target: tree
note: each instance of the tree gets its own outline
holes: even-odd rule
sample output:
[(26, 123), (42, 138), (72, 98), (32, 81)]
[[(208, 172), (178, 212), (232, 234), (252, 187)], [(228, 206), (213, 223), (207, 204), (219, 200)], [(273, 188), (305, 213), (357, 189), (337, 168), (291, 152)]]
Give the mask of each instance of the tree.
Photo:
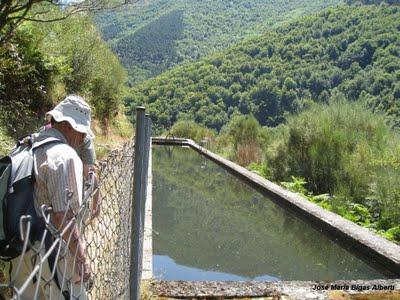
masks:
[[(15, 30), (23, 21), (46, 22), (51, 22), (65, 19), (74, 14), (85, 11), (95, 11), (109, 8), (113, 8), (133, 2), (135, 0), (114, 0), (110, 1), (102, 0), (66, 1), (60, 0), (26, 0), (22, 1), (16, 0), (1, 0), (0, 5), (0, 42), (3, 43), (8, 41), (12, 37)], [(48, 14), (52, 5), (60, 8), (60, 15), (48, 17)]]
[(37, 127), (36, 123), (46, 110), (50, 109), (52, 104), (46, 91), (51, 82), (52, 76), (52, 66), (45, 63), (44, 54), (36, 47), (37, 41), (36, 37), (29, 32), (17, 32), (15, 38), (16, 44), (8, 44), (0, 48), (0, 127), (10, 136), (14, 138), (20, 137), (28, 132), (32, 132)]
[[(17, 137), (32, 131), (43, 122), (39, 117), (49, 110), (55, 101), (70, 93), (77, 93), (85, 96), (92, 108), (97, 119), (106, 127), (108, 123), (119, 111), (121, 93), (123, 84), (126, 78), (125, 71), (117, 58), (106, 45), (88, 13), (80, 13), (61, 21), (48, 23), (26, 22), (16, 30), (12, 39), (0, 47), (0, 125), (9, 136)], [(58, 15), (59, 7), (50, 6), (47, 17)]]

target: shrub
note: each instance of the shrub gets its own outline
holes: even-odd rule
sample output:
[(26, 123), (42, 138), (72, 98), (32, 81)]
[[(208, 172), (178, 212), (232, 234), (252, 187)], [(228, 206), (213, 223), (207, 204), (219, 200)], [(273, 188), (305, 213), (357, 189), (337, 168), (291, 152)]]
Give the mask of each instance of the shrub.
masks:
[(258, 138), (261, 127), (257, 120), (253, 116), (249, 115), (240, 115), (235, 117), (228, 123), (228, 134), (232, 137), (233, 143), (235, 150), (237, 149), (239, 145), (243, 145), (247, 143), (257, 141), (258, 143)]
[(239, 164), (243, 166), (248, 166), (252, 162), (261, 163), (263, 157), (261, 144), (267, 139), (267, 135), (261, 129), (259, 122), (251, 115), (240, 115), (235, 117), (227, 124), (227, 130), (228, 134), (231, 138), (233, 145), (233, 149), (232, 158)]
[(176, 137), (187, 138), (191, 139), (199, 143), (203, 140), (206, 139), (211, 139), (215, 136), (214, 132), (201, 125), (198, 124), (193, 121), (189, 121), (184, 120), (180, 121), (179, 121), (173, 125), (170, 131), (172, 135)]
[(400, 216), (400, 165), (399, 160), (400, 142), (398, 134), (387, 125), (383, 115), (373, 113), (360, 103), (352, 103), (341, 101), (331, 101), (330, 105), (315, 105), (296, 116), (288, 117), (287, 125), (288, 135), (282, 134), (280, 146), (276, 148), (273, 156), (267, 155), (267, 163), (275, 180), (294, 178), (304, 178), (304, 187), (314, 194), (323, 194), (327, 193), (335, 196), (323, 205), (328, 208), (364, 226), (374, 223), (377, 230), (386, 230), (399, 224)]
[(12, 41), (0, 47), (0, 126), (5, 129), (5, 133), (9, 136), (16, 138), (34, 130), (39, 120), (38, 116), (42, 116), (44, 112), (50, 108), (52, 104), (47, 94), (47, 90), (51, 84), (51, 78), (52, 72), (51, 67), (45, 61), (43, 53), (34, 46), (37, 42), (37, 37), (33, 36), (28, 27), (25, 31), (17, 31)]

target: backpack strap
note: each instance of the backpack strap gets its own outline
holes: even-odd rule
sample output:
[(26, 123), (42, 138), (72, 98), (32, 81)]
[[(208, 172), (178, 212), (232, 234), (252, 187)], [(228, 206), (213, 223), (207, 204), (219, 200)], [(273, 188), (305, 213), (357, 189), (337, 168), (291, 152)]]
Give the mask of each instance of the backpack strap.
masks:
[[(33, 158), (32, 163), (32, 176), (34, 173), (34, 171), (37, 171), (36, 166), (37, 168), (35, 161), (35, 153), (34, 155), (35, 150), (47, 144), (54, 143), (65, 143), (62, 141), (54, 137), (49, 137), (37, 142), (33, 142), (31, 148)], [(31, 139), (32, 141), (32, 138)]]
[(37, 142), (33, 142), (32, 145), (32, 150), (34, 150), (46, 144), (57, 142), (60, 143), (65, 143), (59, 139), (53, 137), (49, 137), (47, 138), (46, 138), (41, 141)]

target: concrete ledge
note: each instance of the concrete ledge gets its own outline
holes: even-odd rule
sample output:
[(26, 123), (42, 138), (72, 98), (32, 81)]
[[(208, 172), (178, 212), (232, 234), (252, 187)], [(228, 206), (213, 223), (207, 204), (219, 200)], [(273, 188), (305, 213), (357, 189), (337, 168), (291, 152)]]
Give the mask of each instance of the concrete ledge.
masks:
[(157, 144), (183, 146), (189, 146), (203, 155), (209, 158), (234, 174), (242, 178), (262, 192), (270, 196), (278, 204), (289, 208), (296, 213), (302, 216), (332, 236), (338, 238), (338, 242), (352, 247), (358, 255), (362, 256), (376, 264), (380, 265), (385, 269), (391, 272), (390, 276), (397, 278), (400, 276), (400, 246), (377, 235), (371, 231), (345, 219), (338, 215), (328, 211), (300, 196), (287, 190), (248, 170), (230, 161), (225, 159), (198, 145), (190, 139), (176, 139), (152, 138), (153, 144)]
[(151, 292), (162, 297), (176, 298), (180, 299), (207, 298), (217, 299), (228, 298), (239, 298), (270, 297), (273, 299), (290, 299), (294, 300), (317, 299), (323, 300), (332, 299), (340, 300), (353, 299), (387, 299), (389, 300), (400, 299), (400, 280), (379, 280), (365, 281), (357, 280), (352, 281), (317, 282), (307, 281), (251, 282), (223, 282), (203, 281), (199, 282), (181, 281), (150, 281), (150, 288)]
[(184, 145), (189, 146), (191, 142), (195, 144), (192, 140), (181, 138), (168, 138), (156, 137), (152, 137), (152, 144), (159, 145), (165, 145), (178, 146), (182, 146)]

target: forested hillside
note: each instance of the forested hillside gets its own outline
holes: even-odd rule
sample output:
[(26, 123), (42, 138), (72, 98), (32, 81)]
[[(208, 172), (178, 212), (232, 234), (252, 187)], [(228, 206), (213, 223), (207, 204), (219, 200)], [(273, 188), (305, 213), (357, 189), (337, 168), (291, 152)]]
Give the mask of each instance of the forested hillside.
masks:
[(320, 10), (325, 7), (338, 4), (341, 0), (272, 0), (268, 1), (260, 0), (253, 1), (243, 0), (220, 0), (214, 1), (176, 0), (156, 0), (154, 1), (145, 1), (138, 5), (132, 5), (116, 11), (111, 11), (97, 15), (96, 20), (102, 31), (103, 35), (123, 63), (128, 69), (131, 84), (156, 75), (173, 66), (180, 63), (193, 60), (216, 51), (221, 50), (247, 36), (261, 33), (267, 28), (284, 21), (291, 20), (299, 16)]
[(400, 22), (400, 8), (396, 6), (389, 7), (367, 6), (344, 6), (328, 9), (316, 15), (302, 18), (235, 46), (228, 50), (197, 62), (178, 67), (132, 89), (131, 97), (125, 100), (133, 107), (137, 104), (147, 104), (155, 125), (159, 129), (168, 128), (179, 119), (191, 119), (210, 128), (221, 129), (235, 114), (253, 114), (261, 125), (276, 126), (284, 121), (288, 113), (296, 113), (311, 102), (326, 103), (332, 95), (342, 95), (350, 101), (362, 100), (375, 110), (384, 111), (396, 125), (400, 126)]

